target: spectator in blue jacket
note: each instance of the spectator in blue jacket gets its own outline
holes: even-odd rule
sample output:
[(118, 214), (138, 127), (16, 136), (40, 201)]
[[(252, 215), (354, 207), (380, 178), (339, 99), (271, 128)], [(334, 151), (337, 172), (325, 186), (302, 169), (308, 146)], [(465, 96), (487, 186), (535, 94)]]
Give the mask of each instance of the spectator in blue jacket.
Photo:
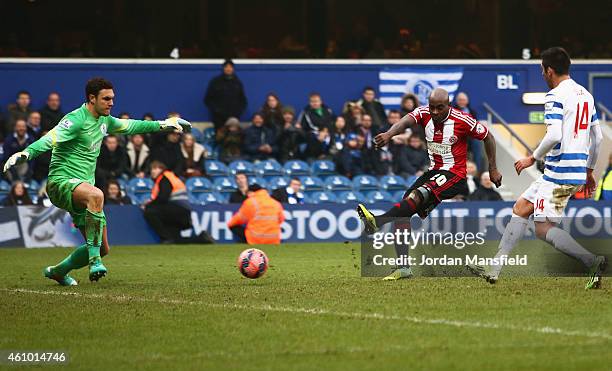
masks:
[(264, 126), (264, 117), (259, 113), (253, 114), (252, 125), (245, 129), (244, 134), (244, 154), (251, 160), (263, 160), (275, 157), (278, 149), (275, 130)]
[[(34, 142), (34, 138), (27, 133), (27, 125), (25, 120), (20, 118), (16, 120), (13, 133), (5, 139), (3, 146), (4, 161), (8, 160), (9, 157), (15, 153), (25, 150), (25, 148)], [(19, 180), (29, 180), (31, 173), (31, 169), (28, 161), (12, 168), (7, 174), (8, 179), (12, 181)]]

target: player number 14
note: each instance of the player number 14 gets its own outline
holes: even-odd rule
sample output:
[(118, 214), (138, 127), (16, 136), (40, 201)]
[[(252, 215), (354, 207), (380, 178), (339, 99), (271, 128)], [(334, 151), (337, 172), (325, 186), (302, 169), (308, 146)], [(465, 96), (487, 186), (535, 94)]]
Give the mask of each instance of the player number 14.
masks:
[(586, 130), (588, 127), (588, 121), (589, 117), (588, 112), (588, 102), (584, 102), (582, 112), (580, 112), (580, 103), (577, 103), (575, 122), (574, 134), (575, 138), (578, 134), (578, 130)]

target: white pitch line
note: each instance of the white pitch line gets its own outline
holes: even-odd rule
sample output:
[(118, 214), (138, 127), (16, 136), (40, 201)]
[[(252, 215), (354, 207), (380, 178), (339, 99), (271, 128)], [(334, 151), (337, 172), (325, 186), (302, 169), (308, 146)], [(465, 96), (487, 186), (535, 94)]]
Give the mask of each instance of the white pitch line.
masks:
[(220, 309), (250, 310), (314, 315), (324, 315), (357, 319), (370, 319), (396, 321), (405, 321), (417, 324), (440, 325), (461, 328), (495, 329), (558, 335), (573, 337), (582, 337), (612, 340), (612, 335), (608, 333), (573, 330), (568, 330), (552, 327), (537, 327), (474, 321), (466, 321), (443, 319), (431, 319), (408, 316), (390, 315), (379, 313), (367, 313), (334, 311), (317, 308), (279, 307), (268, 305), (261, 306), (257, 305), (226, 304), (210, 303), (202, 301), (192, 301), (177, 299), (157, 298), (149, 298), (121, 295), (90, 294), (75, 292), (65, 292), (48, 290), (44, 291), (38, 290), (0, 288), (0, 291), (29, 294), (62, 296), (83, 298), (102, 299), (120, 302), (140, 302), (179, 305), (197, 305)]

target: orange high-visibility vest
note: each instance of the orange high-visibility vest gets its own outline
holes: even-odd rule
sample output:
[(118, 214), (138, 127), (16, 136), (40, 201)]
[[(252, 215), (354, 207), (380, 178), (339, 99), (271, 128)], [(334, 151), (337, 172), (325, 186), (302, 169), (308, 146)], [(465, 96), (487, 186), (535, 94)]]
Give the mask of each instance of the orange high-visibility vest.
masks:
[(284, 220), (283, 208), (281, 204), (270, 196), (266, 190), (262, 189), (255, 192), (248, 197), (243, 203), (238, 211), (231, 219), (228, 223), (228, 227), (246, 224), (245, 234), (248, 244), (279, 244), (281, 241), (281, 229), (280, 227)]
[(156, 178), (154, 186), (151, 192), (151, 200), (155, 200), (159, 193), (159, 183), (165, 176), (171, 184), (172, 188), (171, 196), (170, 197), (170, 201), (188, 200), (185, 184), (170, 170), (166, 170)]

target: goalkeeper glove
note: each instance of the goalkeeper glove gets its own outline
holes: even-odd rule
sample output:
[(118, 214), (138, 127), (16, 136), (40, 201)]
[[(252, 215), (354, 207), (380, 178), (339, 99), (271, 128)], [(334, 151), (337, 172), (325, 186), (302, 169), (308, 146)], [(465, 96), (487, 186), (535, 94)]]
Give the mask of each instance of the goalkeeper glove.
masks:
[(181, 118), (173, 117), (167, 119), (163, 121), (159, 121), (161, 131), (162, 130), (171, 129), (176, 132), (182, 133), (185, 129), (190, 129), (192, 125), (191, 124), (191, 123), (186, 120), (185, 120)]
[(5, 162), (3, 171), (6, 172), (12, 167), (16, 165), (20, 164), (28, 160), (30, 155), (27, 151), (22, 151), (16, 153), (9, 157), (9, 159)]

